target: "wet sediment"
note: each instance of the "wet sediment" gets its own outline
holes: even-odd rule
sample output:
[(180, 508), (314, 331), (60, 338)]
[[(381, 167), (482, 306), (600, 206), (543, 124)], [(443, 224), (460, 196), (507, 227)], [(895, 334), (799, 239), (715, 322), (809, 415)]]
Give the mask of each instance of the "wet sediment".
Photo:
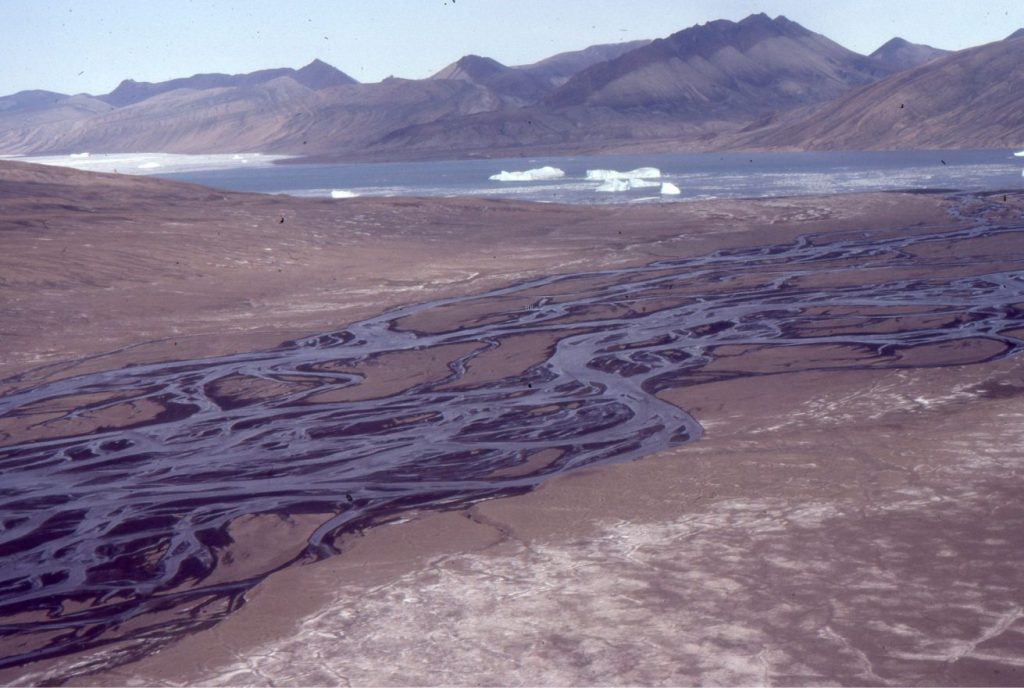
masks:
[[(696, 258), (540, 279), (477, 295), (403, 307), (337, 331), (294, 341), (268, 351), (132, 367), (60, 380), (9, 394), (0, 403), (4, 568), (0, 589), (0, 634), (18, 643), (0, 663), (3, 667), (116, 642), (123, 648), (116, 661), (135, 659), (170, 637), (215, 622), (242, 602), (242, 595), (274, 569), (210, 584), (230, 543), (229, 524), (248, 514), (332, 514), (310, 534), (305, 550), (289, 563), (336, 553), (340, 536), (390, 520), (411, 509), (448, 509), (532, 489), (544, 479), (585, 465), (627, 460), (700, 438), (701, 427), (689, 414), (655, 395), (672, 387), (801, 370), (870, 370), (985, 362), (1019, 352), (1024, 280), (1015, 246), (1024, 226), (990, 219), (972, 197), (961, 197), (953, 209), (972, 222), (964, 227), (811, 235), (783, 244), (720, 251)], [(518, 374), (480, 381), (469, 375), (475, 365), (522, 336), (548, 337), (543, 359)], [(397, 392), (378, 379), (396, 353), (408, 356), (407, 368), (432, 372)], [(973, 255), (970, 247), (997, 240), (1006, 250)]]

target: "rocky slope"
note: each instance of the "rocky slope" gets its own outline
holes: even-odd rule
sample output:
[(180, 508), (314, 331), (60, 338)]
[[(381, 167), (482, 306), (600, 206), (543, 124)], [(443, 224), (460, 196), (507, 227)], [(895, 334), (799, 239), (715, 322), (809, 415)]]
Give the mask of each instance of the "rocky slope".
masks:
[(737, 137), (731, 144), (740, 147), (832, 149), (973, 148), (1017, 147), (1024, 141), (1024, 34), (985, 45), (949, 54), (875, 84), (848, 93), (827, 104), (782, 116), (775, 122)]

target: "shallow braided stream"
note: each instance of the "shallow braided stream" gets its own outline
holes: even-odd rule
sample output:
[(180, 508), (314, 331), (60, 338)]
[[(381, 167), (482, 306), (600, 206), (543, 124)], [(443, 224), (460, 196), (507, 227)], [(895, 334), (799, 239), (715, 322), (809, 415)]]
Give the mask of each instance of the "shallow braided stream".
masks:
[[(304, 554), (290, 562), (336, 554), (340, 536), (397, 518), (411, 510), (457, 508), (486, 498), (528, 491), (550, 476), (593, 464), (630, 460), (701, 438), (701, 426), (690, 415), (656, 396), (664, 388), (774, 372), (770, 365), (743, 366), (744, 356), (791, 349), (786, 370), (895, 368), (983, 362), (1020, 352), (1024, 273), (1015, 251), (987, 248), (1024, 231), (1024, 226), (989, 222), (975, 204), (968, 226), (812, 235), (785, 244), (738, 249), (637, 267), (550, 277), (470, 296), (405, 306), (339, 330), (291, 342), (270, 350), (192, 360), (145, 364), (53, 381), (0, 397), (0, 634), (10, 646), (0, 668), (108, 644), (124, 662), (181, 633), (213, 623), (241, 603), (245, 592), (273, 571), (263, 569), (241, 580), (209, 583), (230, 540), (228, 526), (250, 514), (334, 514), (314, 531)], [(541, 353), (523, 367), (503, 362), (507, 352), (527, 341)], [(961, 215), (972, 197), (959, 198)], [(390, 371), (400, 383), (380, 381)]]

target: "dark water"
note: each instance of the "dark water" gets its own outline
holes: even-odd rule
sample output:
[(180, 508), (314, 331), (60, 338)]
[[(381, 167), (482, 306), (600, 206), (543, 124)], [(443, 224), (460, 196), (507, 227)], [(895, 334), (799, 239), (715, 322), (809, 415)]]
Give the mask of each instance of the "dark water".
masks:
[[(900, 269), (930, 264), (909, 250), (1019, 233), (1024, 229), (979, 220), (969, 229), (878, 237), (862, 233), (801, 237), (792, 243), (731, 250), (643, 267), (551, 277), (481, 294), (403, 307), (339, 330), (283, 344), (275, 349), (195, 360), (132, 366), (55, 381), (0, 398), (0, 419), (14, 419), (65, 399), (78, 416), (130, 401), (153, 403), (163, 411), (156, 418), (128, 427), (34, 441), (7, 440), (0, 448), (0, 618), (0, 637), (34, 640), (27, 649), (0, 659), (0, 667), (107, 644), (131, 621), (131, 643), (119, 645), (113, 662), (136, 658), (170, 636), (213, 622), (241, 603), (241, 595), (270, 571), (231, 584), (205, 584), (227, 543), (227, 524), (245, 514), (335, 513), (310, 537), (305, 559), (332, 554), (339, 535), (386, 521), (410, 509), (450, 508), (531, 489), (547, 477), (583, 466), (628, 460), (700, 438), (701, 427), (688, 413), (653, 396), (660, 390), (756, 373), (709, 371), (719, 346), (800, 347), (826, 344), (846, 347), (859, 358), (848, 370), (914, 366), (902, 353), (937, 344), (987, 340), (998, 344), (990, 359), (1018, 353), (1024, 342), (1002, 332), (1021, 325), (1022, 313), (1009, 304), (1024, 302), (1024, 271), (942, 278), (944, 268), (969, 264), (954, 258), (932, 259), (929, 277), (901, 277)], [(394, 352), (440, 353), (442, 346), (471, 343), (477, 348), (451, 360), (444, 374), (381, 399), (325, 401), (323, 395), (361, 385), (358, 367)], [(459, 384), (475, 360), (526, 334), (549, 337), (554, 344), (543, 361), (523, 373), (482, 384)], [(422, 332), (413, 327), (423, 316), (470, 308), (475, 316), (442, 331)], [(873, 312), (855, 319), (862, 324), (837, 335), (822, 324), (822, 308)], [(241, 378), (276, 384), (274, 393), (232, 394), (228, 382)], [(506, 477), (538, 452), (554, 449), (558, 458), (523, 475)], [(886, 280), (860, 278), (868, 268), (885, 268)]]
[[(1024, 186), (1021, 174), (1024, 159), (1014, 157), (1011, 150), (981, 150), (977, 151), (887, 151), (865, 152), (731, 153), (547, 157), (515, 159), (440, 161), (367, 164), (291, 165), (168, 173), (159, 176), (231, 190), (329, 197), (332, 189), (347, 190), (359, 195), (476, 196), (514, 198), (522, 200), (591, 204), (744, 197), (754, 197), (938, 188), (973, 191)], [(660, 196), (657, 187), (614, 193), (597, 192), (600, 182), (585, 180), (587, 169), (629, 170), (645, 166), (659, 167), (665, 180), (678, 185), (680, 196)], [(564, 170), (565, 179), (527, 182), (491, 182), (488, 177), (502, 170), (521, 171), (548, 165)]]

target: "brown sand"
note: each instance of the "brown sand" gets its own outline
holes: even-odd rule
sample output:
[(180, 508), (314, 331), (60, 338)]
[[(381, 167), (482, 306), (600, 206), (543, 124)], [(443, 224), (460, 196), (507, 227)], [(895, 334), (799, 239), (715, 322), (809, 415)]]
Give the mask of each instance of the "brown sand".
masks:
[[(490, 501), (460, 512), (412, 514), (407, 522), (345, 540), (345, 556), (273, 575), (250, 594), (248, 604), (221, 624), (116, 672), (75, 678), (75, 683), (108, 684), (723, 684), (1021, 684), (1024, 631), (1021, 424), (1024, 414), (1024, 371), (1018, 361), (906, 371), (842, 371), (850, 351), (822, 349), (811, 371), (804, 360), (740, 350), (723, 364), (773, 375), (676, 388), (663, 397), (693, 412), (706, 428), (705, 439), (640, 461), (572, 473), (522, 497)], [(129, 362), (254, 348), (337, 325), (398, 303), (473, 291), (529, 276), (635, 263), (787, 238), (803, 232), (948, 222), (940, 197), (895, 194), (681, 204), (639, 208), (570, 208), (475, 201), (361, 200), (326, 202), (226, 194), (150, 181), (102, 178), (109, 188), (96, 195), (92, 176), (3, 166), (4, 179), (65, 177), (54, 197), (83, 210), (60, 210), (34, 187), (34, 200), (4, 195), (4, 218), (18, 217), (2, 267), (16, 313), (0, 315), (7, 341), (4, 373), (17, 373), (44, 362), (58, 364), (31, 379)], [(237, 559), (277, 556), (261, 551), (260, 541), (284, 529), (296, 542), (316, 518), (292, 522), (238, 524)], [(35, 683), (76, 661), (0, 673), (0, 682)], [(969, 347), (964, 351), (919, 351), (919, 361), (970, 363), (987, 352)], [(68, 365), (78, 357), (141, 343), (129, 352)], [(62, 230), (48, 242), (41, 220)], [(524, 356), (546, 344), (524, 341)], [(1020, 196), (1004, 212), (1019, 216)], [(77, 252), (63, 260), (60, 240)]]

